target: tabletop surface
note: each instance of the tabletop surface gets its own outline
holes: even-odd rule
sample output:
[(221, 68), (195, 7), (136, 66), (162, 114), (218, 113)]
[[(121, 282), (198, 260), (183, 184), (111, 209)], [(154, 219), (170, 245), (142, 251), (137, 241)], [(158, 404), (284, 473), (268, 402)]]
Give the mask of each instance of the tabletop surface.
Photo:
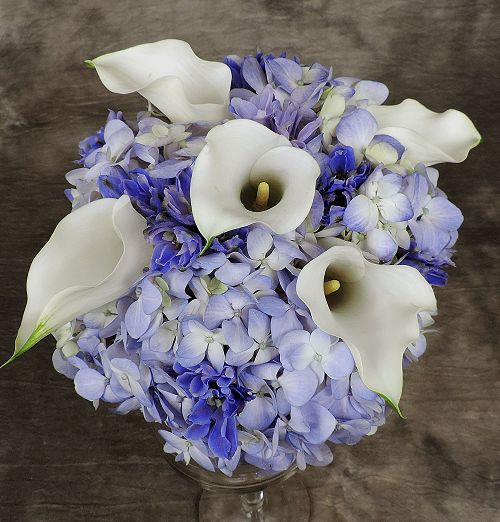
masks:
[[(5, 360), (10, 353), (25, 303), (24, 283), (29, 263), (70, 207), (63, 195), (66, 174), (77, 155), (77, 142), (101, 126), (109, 108), (120, 109), (132, 117), (144, 104), (137, 95), (121, 96), (109, 93), (82, 63), (84, 59), (145, 42), (174, 37), (187, 40), (203, 59), (220, 60), (227, 54), (291, 51), (307, 63), (333, 64), (335, 74), (385, 81), (391, 92), (389, 103), (414, 97), (437, 112), (456, 107), (470, 116), (483, 136), (483, 142), (463, 164), (441, 166), (440, 186), (465, 215), (456, 257), (457, 268), (451, 270), (448, 287), (436, 291), (440, 308), (436, 332), (430, 336), (427, 354), (406, 373), (402, 404), (408, 420), (391, 417), (376, 435), (353, 447), (334, 447), (334, 463), (327, 468), (311, 468), (302, 477), (312, 503), (311, 521), (406, 520), (499, 521), (499, 359), (497, 326), (500, 255), (498, 230), (499, 182), (497, 153), (500, 140), (499, 4), (494, 0), (340, 2), (335, 0), (185, 1), (79, 0), (1, 0), (0, 5), (0, 204), (2, 219), (0, 257), (0, 357)], [(196, 489), (176, 477), (162, 459), (162, 449), (149, 427), (138, 415), (118, 416), (98, 410), (75, 394), (72, 383), (54, 371), (50, 362), (54, 341), (46, 338), (37, 348), (0, 372), (0, 521), (192, 521), (196, 515)]]

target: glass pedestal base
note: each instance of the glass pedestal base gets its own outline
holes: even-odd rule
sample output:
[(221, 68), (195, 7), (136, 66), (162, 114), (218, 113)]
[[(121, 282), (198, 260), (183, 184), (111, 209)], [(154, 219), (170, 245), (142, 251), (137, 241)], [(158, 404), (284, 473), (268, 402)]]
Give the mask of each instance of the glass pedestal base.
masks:
[[(213, 472), (207, 471), (192, 460), (187, 466), (184, 461), (176, 461), (174, 455), (163, 453), (166, 462), (179, 475), (197, 485), (202, 490), (197, 499), (197, 521), (202, 522), (245, 522), (249, 521), (260, 522), (304, 522), (310, 520), (311, 508), (309, 493), (301, 478), (302, 473), (294, 465), (282, 471), (262, 470), (246, 463), (242, 459), (230, 478), (219, 470)], [(163, 442), (155, 426), (154, 432), (155, 437)]]
[(294, 475), (271, 484), (263, 489), (248, 493), (242, 493), (232, 490), (208, 490), (204, 489), (199, 500), (198, 517), (199, 522), (229, 521), (234, 522), (302, 522), (310, 520), (310, 506), (309, 495), (298, 473)]
[(183, 461), (177, 462), (172, 454), (164, 454), (167, 462), (177, 473), (200, 487), (203, 491), (198, 498), (197, 512), (199, 522), (212, 522), (216, 521), (233, 522), (247, 521), (264, 522), (302, 522), (310, 520), (310, 501), (308, 492), (295, 465), (283, 471), (264, 471), (241, 461), (231, 478), (219, 471), (211, 472), (202, 468), (192, 460), (188, 466)]

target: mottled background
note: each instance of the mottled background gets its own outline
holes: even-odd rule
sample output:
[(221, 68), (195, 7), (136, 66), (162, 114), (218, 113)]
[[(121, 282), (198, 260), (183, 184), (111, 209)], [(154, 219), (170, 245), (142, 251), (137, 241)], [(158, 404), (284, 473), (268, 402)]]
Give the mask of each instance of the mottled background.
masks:
[[(373, 437), (354, 447), (336, 447), (334, 463), (328, 469), (312, 469), (303, 476), (313, 503), (312, 521), (404, 520), (499, 521), (499, 361), (496, 326), (500, 257), (497, 225), (499, 188), (498, 155), (500, 136), (499, 58), (500, 10), (497, 0), (370, 1), (162, 0), (143, 2), (135, 0), (0, 0), (0, 203), (2, 216), (0, 262), (0, 356), (5, 360), (10, 353), (24, 305), (24, 283), (29, 263), (69, 208), (63, 195), (64, 175), (77, 155), (76, 143), (103, 124), (107, 108), (121, 109), (131, 116), (143, 107), (140, 97), (112, 95), (102, 87), (95, 73), (83, 67), (82, 60), (144, 42), (173, 37), (187, 40), (201, 57), (220, 61), (225, 54), (288, 50), (301, 56), (305, 63), (316, 61), (333, 65), (335, 73), (385, 81), (391, 90), (390, 103), (412, 96), (438, 112), (452, 107), (468, 113), (485, 139), (464, 164), (442, 166), (440, 185), (466, 214), (456, 259), (458, 268), (452, 271), (448, 288), (437, 291), (441, 312), (425, 358), (407, 372), (402, 406), (409, 419), (403, 422), (394, 417)], [(46, 339), (34, 350), (0, 373), (0, 521), (194, 521), (196, 490), (175, 477), (162, 461), (160, 444), (151, 436), (150, 428), (136, 415), (121, 417), (99, 412), (75, 394), (71, 382), (56, 373), (51, 367), (52, 340)]]

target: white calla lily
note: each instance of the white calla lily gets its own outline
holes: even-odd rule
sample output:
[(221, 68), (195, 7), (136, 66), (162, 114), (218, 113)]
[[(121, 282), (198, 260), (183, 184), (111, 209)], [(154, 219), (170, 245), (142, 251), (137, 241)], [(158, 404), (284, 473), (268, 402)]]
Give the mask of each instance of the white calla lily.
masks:
[[(360, 250), (350, 243), (335, 239), (322, 241), (333, 245), (328, 250), (308, 263), (299, 274), (296, 288), (298, 296), (308, 307), (316, 324), (327, 333), (342, 338), (351, 350), (361, 377), (366, 386), (381, 395), (401, 414), (398, 405), (401, 396), (403, 383), (402, 358), (407, 346), (417, 339), (420, 333), (417, 315), (423, 311), (432, 312), (436, 311), (436, 300), (431, 286), (417, 270), (409, 266), (379, 265), (366, 260)], [(333, 292), (325, 297), (325, 292), (330, 287)]]
[[(255, 223), (263, 223), (279, 234), (288, 233), (300, 225), (309, 213), (314, 197), (316, 180), (320, 172), (319, 166), (312, 156), (303, 150), (292, 147), (287, 139), (262, 125), (251, 120), (239, 119), (227, 122), (210, 130), (206, 138), (206, 145), (199, 155), (194, 166), (190, 190), (192, 210), (197, 227), (207, 240), (228, 231)], [(266, 184), (265, 210), (253, 210), (259, 187)]]
[(146, 242), (143, 233), (146, 226), (146, 220), (134, 210), (127, 195), (117, 200), (105, 198), (90, 203), (65, 216), (58, 224), (49, 240), (32, 262), (27, 279), (27, 303), (15, 344), (15, 351), (9, 362), (28, 350), (43, 338), (66, 323), (123, 295), (143, 273), (143, 268), (149, 265), (153, 247)]
[(189, 44), (180, 40), (168, 39), (153, 43), (140, 45), (116, 52), (106, 54), (87, 62), (90, 66), (95, 68), (104, 86), (112, 92), (123, 94), (138, 92), (168, 117), (172, 122), (205, 121), (216, 123), (232, 116), (228, 111), (231, 74), (229, 67), (223, 63), (207, 61), (200, 58), (195, 54)]
[(433, 112), (417, 101), (412, 99), (406, 99), (397, 105), (370, 105), (365, 108), (376, 118), (379, 128), (376, 134), (391, 136), (398, 140), (406, 149), (402, 160), (408, 162), (414, 167), (418, 162), (428, 166), (444, 162), (458, 163), (465, 160), (470, 150), (480, 143), (481, 137), (471, 120), (463, 113), (454, 109), (450, 109), (442, 113)]

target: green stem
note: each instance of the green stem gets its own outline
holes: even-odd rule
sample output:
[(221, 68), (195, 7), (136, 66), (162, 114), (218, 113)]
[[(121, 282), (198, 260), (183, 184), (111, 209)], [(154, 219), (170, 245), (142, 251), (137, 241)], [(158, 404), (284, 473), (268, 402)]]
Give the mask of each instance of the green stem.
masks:
[(200, 257), (209, 249), (212, 244), (214, 238), (212, 237), (210, 238), (209, 238), (207, 242), (203, 248), (198, 256), (199, 257)]

